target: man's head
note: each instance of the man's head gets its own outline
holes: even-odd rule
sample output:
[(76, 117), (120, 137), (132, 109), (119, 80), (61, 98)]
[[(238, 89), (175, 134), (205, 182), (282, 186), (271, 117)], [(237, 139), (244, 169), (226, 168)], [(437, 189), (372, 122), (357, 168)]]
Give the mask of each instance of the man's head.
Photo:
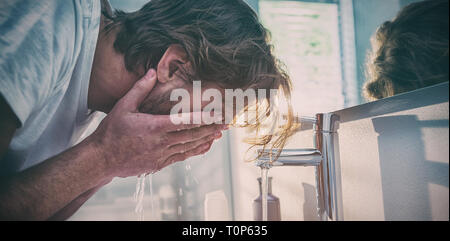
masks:
[[(157, 84), (141, 107), (141, 111), (152, 114), (169, 114), (172, 106), (177, 103), (170, 102), (169, 97), (172, 90), (182, 88), (192, 92), (192, 81), (201, 81), (203, 89), (214, 88), (223, 93), (224, 89), (266, 89), (268, 98), (271, 89), (282, 89), (286, 97), (290, 97), (291, 86), (289, 78), (280, 68), (278, 61), (273, 57), (271, 47), (268, 43), (268, 32), (259, 22), (257, 16), (251, 8), (241, 0), (152, 0), (139, 10), (135, 12), (128, 13), (117, 11), (113, 14), (104, 13), (107, 19), (105, 31), (114, 34), (115, 38), (112, 44), (115, 54), (121, 57), (120, 63), (123, 67), (123, 71), (119, 71), (121, 91), (114, 91), (117, 98), (121, 97), (132, 85), (136, 81), (151, 68), (156, 69), (158, 80)], [(291, 126), (292, 112), (289, 108), (288, 124), (281, 132), (281, 139), (275, 141), (277, 146), (283, 146)], [(258, 144), (266, 144), (271, 138), (264, 137), (265, 142), (254, 142)], [(94, 61), (101, 62), (100, 58)], [(265, 113), (268, 109), (260, 111)]]
[(439, 83), (444, 82), (449, 80), (449, 0), (428, 0), (411, 4), (404, 8), (397, 16), (394, 20), (386, 22), (379, 27), (376, 34), (372, 40), (373, 50), (367, 64), (367, 74), (368, 82), (365, 87), (365, 94), (367, 99), (379, 99), (410, 91)]

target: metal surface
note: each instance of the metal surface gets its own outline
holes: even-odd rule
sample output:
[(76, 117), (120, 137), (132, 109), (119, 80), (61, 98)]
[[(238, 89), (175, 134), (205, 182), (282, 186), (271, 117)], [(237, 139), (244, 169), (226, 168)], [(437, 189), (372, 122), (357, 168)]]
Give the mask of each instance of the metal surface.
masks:
[[(322, 154), (316, 149), (289, 149), (287, 150), (282, 150), (282, 151), (278, 159), (270, 164), (270, 167), (275, 166), (318, 166), (322, 159)], [(257, 160), (257, 166), (261, 166), (269, 163), (276, 154), (278, 152), (274, 151), (270, 152), (269, 151), (263, 152), (261, 157)]]
[(323, 160), (321, 168), (322, 168), (321, 173), (325, 176), (322, 177), (323, 183), (324, 211), (331, 220), (340, 220), (337, 210), (338, 210), (337, 202), (338, 196), (336, 185), (336, 165), (334, 139), (336, 132), (338, 128), (339, 116), (335, 114), (330, 113), (326, 114), (318, 114), (317, 120), (321, 119), (322, 129), (316, 128), (316, 138), (320, 138), (320, 142), (315, 144), (319, 144), (322, 151)]

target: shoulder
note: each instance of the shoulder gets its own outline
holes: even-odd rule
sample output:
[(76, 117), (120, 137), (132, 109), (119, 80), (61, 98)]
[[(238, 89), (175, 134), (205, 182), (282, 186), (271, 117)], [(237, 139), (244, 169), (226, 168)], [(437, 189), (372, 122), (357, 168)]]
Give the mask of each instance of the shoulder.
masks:
[[(37, 20), (44, 18), (54, 13), (68, 13), (73, 10), (77, 1), (65, 0), (47, 0), (43, 1), (27, 0), (10, 0), (8, 1), (0, 1), (0, 24), (8, 21), (9, 24), (13, 24), (17, 22), (12, 19), (23, 19), (25, 18), (31, 21), (26, 23), (29, 25), (33, 24)], [(4, 25), (0, 25), (1, 27), (5, 27)]]
[(0, 1), (0, 75), (2, 79), (0, 83), (0, 93), (10, 104), (23, 124), (33, 110), (38, 109), (55, 93), (59, 93), (62, 87), (66, 87), (70, 81), (70, 75), (76, 63), (82, 44), (85, 33), (85, 17), (89, 10), (85, 5), (89, 3), (95, 6), (92, 0), (47, 0), (43, 1), (29, 0)]

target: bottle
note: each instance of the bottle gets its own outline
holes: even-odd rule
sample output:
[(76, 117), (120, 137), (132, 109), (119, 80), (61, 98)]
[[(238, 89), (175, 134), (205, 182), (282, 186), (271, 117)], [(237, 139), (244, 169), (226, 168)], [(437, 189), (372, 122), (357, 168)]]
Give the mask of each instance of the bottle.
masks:
[[(280, 203), (279, 198), (273, 195), (272, 192), (272, 177), (268, 177), (268, 198), (267, 196), (268, 206), (267, 204), (268, 216), (267, 214), (268, 221), (281, 221)], [(259, 195), (253, 202), (253, 207), (254, 221), (261, 221), (262, 219), (262, 183), (261, 178), (258, 178), (259, 188)]]
[(229, 221), (231, 220), (230, 215), (227, 198), (223, 190), (220, 190), (212, 192), (205, 194), (204, 209), (205, 221)]

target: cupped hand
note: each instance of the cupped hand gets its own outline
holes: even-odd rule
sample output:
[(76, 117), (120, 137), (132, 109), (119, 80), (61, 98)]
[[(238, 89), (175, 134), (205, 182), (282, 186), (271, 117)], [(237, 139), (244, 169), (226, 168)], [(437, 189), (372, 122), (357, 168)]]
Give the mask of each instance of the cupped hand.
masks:
[[(153, 69), (143, 76), (123, 98), (119, 100), (107, 117), (103, 120), (97, 129), (89, 138), (95, 142), (106, 162), (109, 175), (113, 177), (127, 177), (156, 172), (167, 166), (176, 162), (185, 160), (190, 157), (206, 153), (214, 141), (222, 136), (222, 131), (226, 129), (226, 125), (182, 124), (176, 125), (172, 123), (170, 116), (155, 115), (139, 113), (138, 107), (151, 91), (156, 82), (156, 73)], [(203, 113), (191, 113), (187, 116), (192, 120)]]

